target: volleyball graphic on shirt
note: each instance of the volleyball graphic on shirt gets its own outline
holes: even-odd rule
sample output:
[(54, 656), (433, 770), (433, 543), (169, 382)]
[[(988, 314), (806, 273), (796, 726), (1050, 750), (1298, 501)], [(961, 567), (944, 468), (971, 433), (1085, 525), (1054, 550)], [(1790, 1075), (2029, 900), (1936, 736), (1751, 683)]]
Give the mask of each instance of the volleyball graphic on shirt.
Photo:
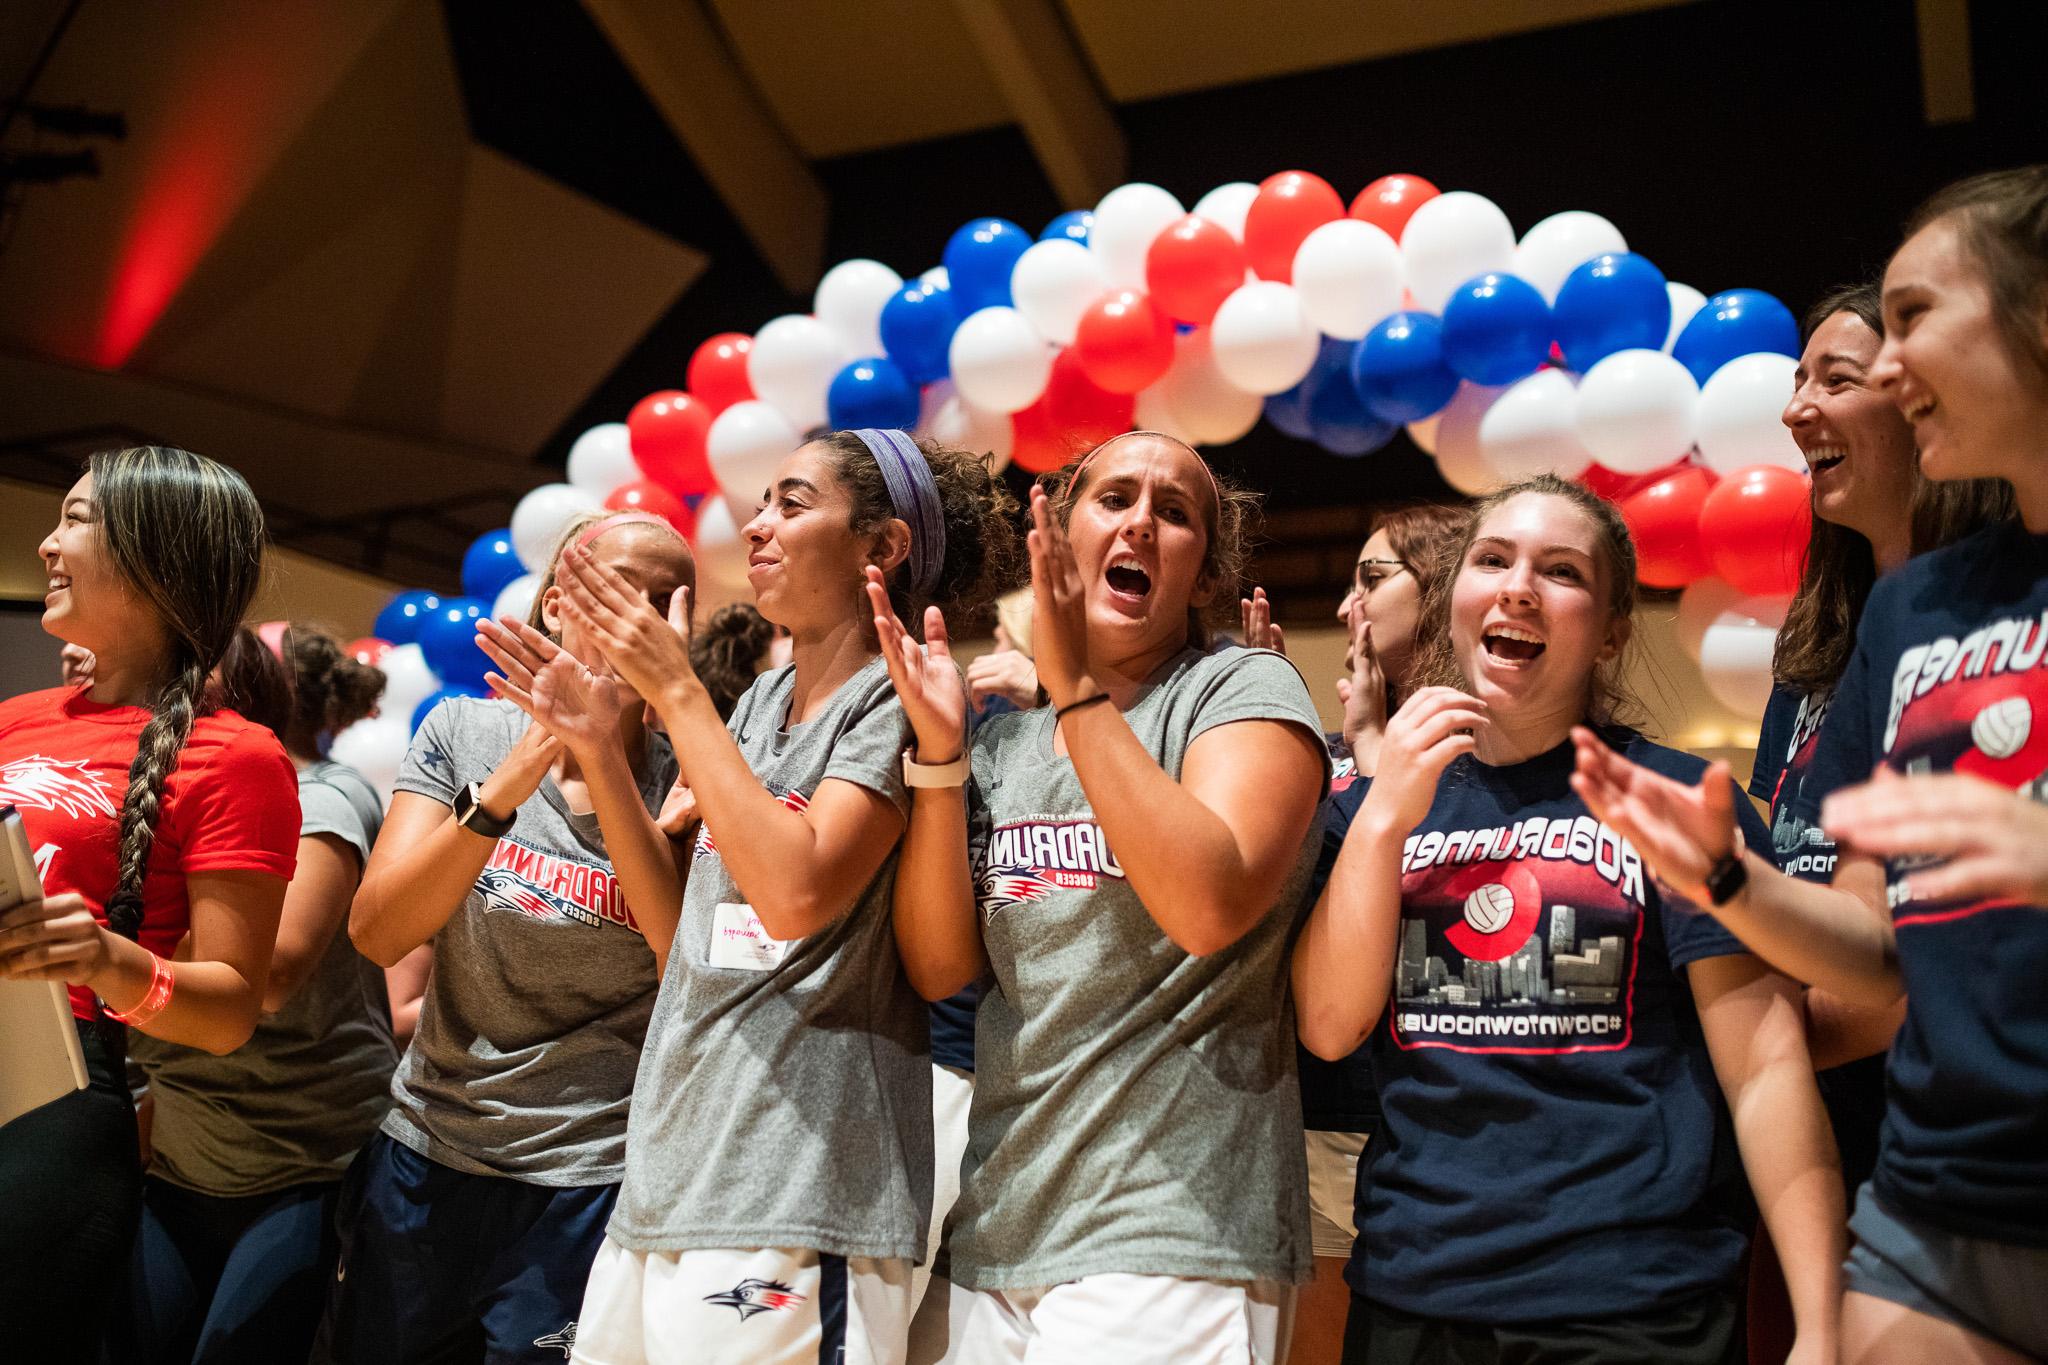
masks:
[(2010, 759), (2025, 746), (2031, 734), (2032, 709), (2029, 700), (2023, 696), (2010, 696), (1985, 706), (1977, 712), (1970, 725), (1970, 736), (1974, 745), (1989, 758), (1999, 760)]
[(1484, 935), (1496, 934), (1507, 925), (1515, 909), (1514, 895), (1506, 886), (1498, 882), (1491, 882), (1468, 894), (1463, 905), (1464, 920), (1478, 933)]

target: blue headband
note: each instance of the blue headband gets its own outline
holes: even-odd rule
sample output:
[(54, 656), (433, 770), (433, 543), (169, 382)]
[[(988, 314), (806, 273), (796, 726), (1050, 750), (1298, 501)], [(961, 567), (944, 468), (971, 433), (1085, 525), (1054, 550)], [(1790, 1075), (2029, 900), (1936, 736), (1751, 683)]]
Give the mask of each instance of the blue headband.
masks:
[(945, 555), (945, 526), (940, 495), (931, 467), (912, 439), (902, 430), (861, 429), (853, 433), (867, 446), (881, 472), (896, 516), (904, 520), (911, 532), (909, 556), (913, 586), (919, 597), (928, 597), (938, 582)]

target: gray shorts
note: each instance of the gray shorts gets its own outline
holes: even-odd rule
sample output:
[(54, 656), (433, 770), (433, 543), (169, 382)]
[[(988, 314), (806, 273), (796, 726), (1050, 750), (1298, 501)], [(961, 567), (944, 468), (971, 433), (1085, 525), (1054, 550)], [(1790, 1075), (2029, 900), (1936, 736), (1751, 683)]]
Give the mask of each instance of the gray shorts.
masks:
[(1968, 1237), (1900, 1217), (1880, 1203), (1867, 1183), (1861, 1191), (1849, 1226), (1854, 1242), (1845, 1266), (1847, 1289), (1896, 1303), (1950, 1323), (2034, 1357), (2048, 1357), (2048, 1250)]

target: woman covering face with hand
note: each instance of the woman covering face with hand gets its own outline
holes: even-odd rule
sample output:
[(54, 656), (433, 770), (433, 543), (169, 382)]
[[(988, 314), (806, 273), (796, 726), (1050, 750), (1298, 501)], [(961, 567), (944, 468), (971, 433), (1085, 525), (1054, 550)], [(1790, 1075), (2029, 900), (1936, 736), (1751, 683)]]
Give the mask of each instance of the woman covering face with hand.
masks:
[(1636, 593), (1633, 548), (1615, 510), (1575, 485), (1547, 476), (1501, 490), (1478, 504), (1422, 617), (1419, 687), (1387, 724), (1376, 774), (1292, 958), (1302, 1041), (1322, 1057), (1343, 1056), (1369, 1037), (1382, 1114), (1362, 1179), (1345, 1360), (1381, 1364), (1562, 1358), (1593, 1362), (1720, 1362), (1732, 1344), (1748, 1216), (1727, 1133), (1731, 1113), (1748, 1177), (1779, 1246), (1787, 1249), (1802, 1362), (1831, 1360), (1842, 1195), (1805, 1048), (1796, 988), (1651, 879), (1638, 852), (1573, 793), (1571, 727), (1598, 722), (1640, 764), (1691, 778), (1704, 765), (1612, 725), (1617, 669)]
[(1316, 850), (1315, 816), (1327, 769), (1307, 688), (1286, 660), (1268, 651), (1209, 651), (1203, 615), (1213, 601), (1233, 601), (1250, 498), (1221, 485), (1189, 446), (1153, 432), (1118, 436), (1034, 491), (1031, 536), (1036, 663), (1050, 706), (985, 721), (964, 749), (966, 700), (939, 615), (927, 613), (920, 647), (877, 598), (874, 617), (916, 737), (915, 762), (950, 776), (916, 788), (894, 900), (896, 934), (912, 983), (932, 1000), (986, 975), (991, 983), (978, 1012), (976, 1085), (962, 1192), (950, 1221), (950, 1287), (935, 1283), (913, 1335), (913, 1358), (958, 1361), (1277, 1361), (1294, 1286), (1309, 1269), (1297, 1094), (1287, 1022), (1284, 947)]
[(417, 1030), (392, 1080), (392, 1112), (350, 1171), (341, 1195), (342, 1254), (314, 1359), (355, 1362), (413, 1361), (480, 1339), (494, 1359), (544, 1358), (539, 1341), (569, 1332), (623, 1172), (628, 1100), (656, 989), (658, 955), (674, 931), (684, 854), (655, 820), (678, 772), (668, 741), (645, 726), (640, 698), (607, 667), (596, 639), (564, 605), (567, 563), (598, 564), (674, 639), (696, 571), (685, 540), (665, 521), (644, 513), (573, 523), (558, 546), (526, 627), (490, 623), (482, 629), (501, 666), (497, 698), (444, 700), (419, 726), (350, 913), (350, 936), (365, 955), (388, 967), (430, 942), (434, 958)]
[(1734, 834), (1718, 790), (1662, 781), (1582, 739), (1577, 784), (1636, 843), (1664, 880), (1695, 895), (1760, 955), (1843, 1000), (1878, 1011), (1906, 1001), (1887, 1071), (1888, 1102), (1874, 1176), (1858, 1196), (1842, 1317), (1845, 1361), (2012, 1360), (2048, 1356), (2048, 1128), (2040, 1098), (2048, 1085), (2048, 833), (2044, 663), (2048, 621), (2048, 350), (2048, 167), (2036, 166), (1959, 181), (1917, 211), (1884, 277), (1884, 339), (1869, 376), (1912, 426), (1922, 475), (1934, 481), (2000, 478), (2012, 484), (2019, 516), (1911, 561), (1873, 587), (1794, 812), (1839, 846), (1831, 887), (1786, 878)]
[(793, 662), (762, 675), (722, 721), (677, 636), (617, 575), (580, 553), (569, 556), (568, 610), (623, 681), (654, 705), (675, 745), (702, 821), (636, 1087), (623, 1193), (590, 1277), (573, 1357), (596, 1365), (843, 1360), (853, 1365), (902, 1360), (913, 1263), (922, 1258), (931, 1183), (931, 1083), (925, 1007), (903, 978), (886, 909), (905, 812), (905, 724), (878, 651), (862, 572), (870, 566), (905, 613), (936, 602), (961, 611), (985, 605), (1015, 559), (1009, 500), (978, 457), (893, 432), (838, 432), (808, 443), (782, 461), (744, 533), (759, 611), (791, 634)]

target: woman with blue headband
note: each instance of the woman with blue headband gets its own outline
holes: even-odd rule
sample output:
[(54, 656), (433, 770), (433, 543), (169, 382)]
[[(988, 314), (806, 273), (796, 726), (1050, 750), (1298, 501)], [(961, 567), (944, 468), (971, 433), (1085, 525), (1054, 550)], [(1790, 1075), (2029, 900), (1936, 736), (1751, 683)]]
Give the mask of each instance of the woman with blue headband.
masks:
[(888, 906), (912, 785), (934, 776), (904, 762), (909, 731), (880, 655), (862, 571), (878, 573), (899, 611), (917, 618), (929, 603), (972, 613), (995, 596), (1017, 556), (1011, 500), (979, 457), (889, 431), (831, 432), (784, 459), (743, 531), (758, 609), (792, 635), (792, 663), (761, 675), (723, 722), (674, 631), (600, 564), (572, 552), (566, 576), (568, 608), (612, 666), (663, 718), (702, 821), (635, 1090), (622, 1193), (586, 1293), (572, 1358), (598, 1365), (901, 1361), (915, 1264), (922, 1259), (933, 1175), (927, 1011), (899, 964)]

